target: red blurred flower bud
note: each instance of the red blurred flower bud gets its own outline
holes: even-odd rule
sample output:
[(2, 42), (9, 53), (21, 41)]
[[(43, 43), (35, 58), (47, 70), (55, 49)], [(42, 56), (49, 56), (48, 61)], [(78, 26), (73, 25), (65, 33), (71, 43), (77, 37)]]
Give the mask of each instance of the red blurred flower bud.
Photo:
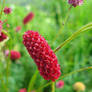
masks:
[(28, 51), (30, 55), (34, 60), (37, 66), (39, 71), (40, 71), (40, 73), (43, 77), (44, 79), (49, 80), (56, 81), (54, 80), (58, 79), (61, 74), (60, 69), (60, 64), (59, 66), (57, 58), (55, 54), (48, 44), (44, 38), (45, 37), (43, 37), (37, 32), (31, 31), (27, 31), (23, 36), (23, 40), (24, 38), (23, 42)]
[(16, 32), (19, 32), (21, 30), (21, 26), (17, 26), (16, 28)]
[(79, 5), (83, 4), (83, 0), (68, 0), (68, 3), (75, 7)]
[(24, 19), (23, 22), (24, 26), (25, 25), (30, 21), (33, 19), (34, 15), (31, 11)]
[(32, 92), (36, 92), (34, 89)]
[(64, 81), (61, 80), (57, 82), (56, 85), (57, 88), (62, 88), (64, 85)]
[(3, 28), (1, 24), (0, 25), (0, 33)]
[(9, 28), (11, 26), (8, 24), (5, 25)]
[(7, 38), (7, 35), (2, 32), (0, 32), (0, 42), (1, 42)]
[(11, 50), (10, 55), (11, 60), (15, 60), (20, 59), (21, 55), (20, 52)]
[(6, 14), (10, 14), (12, 10), (10, 9), (12, 8), (5, 7), (4, 10), (5, 15)]
[(2, 23), (4, 22), (0, 20), (0, 25), (4, 24)]
[(1, 33), (2, 28), (3, 29), (2, 25), (3, 23), (0, 19), (0, 35)]
[(28, 91), (24, 88), (22, 89), (20, 89), (19, 92), (26, 92)]

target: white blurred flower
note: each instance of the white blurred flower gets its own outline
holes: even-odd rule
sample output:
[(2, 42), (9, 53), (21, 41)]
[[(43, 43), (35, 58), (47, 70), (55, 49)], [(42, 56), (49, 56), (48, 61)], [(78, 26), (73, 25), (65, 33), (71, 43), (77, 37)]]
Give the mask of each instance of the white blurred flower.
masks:
[(28, 11), (31, 9), (30, 5), (27, 5), (26, 8)]
[(15, 9), (15, 5), (12, 4), (10, 7), (13, 11)]
[(46, 18), (46, 22), (48, 23), (52, 23), (51, 22), (50, 18)]

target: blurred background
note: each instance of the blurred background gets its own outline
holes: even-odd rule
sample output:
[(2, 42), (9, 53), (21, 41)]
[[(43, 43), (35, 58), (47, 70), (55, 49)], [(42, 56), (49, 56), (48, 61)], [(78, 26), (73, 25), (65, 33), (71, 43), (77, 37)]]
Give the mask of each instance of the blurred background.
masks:
[[(16, 50), (20, 52), (21, 54), (21, 58), (15, 62), (12, 62), (10, 67), (9, 76), (9, 92), (18, 92), (22, 88), (28, 88), (28, 85), (30, 80), (36, 69), (36, 66), (34, 62), (29, 55), (26, 49), (22, 43), (22, 36), (27, 30), (31, 30), (38, 31), (41, 35), (45, 37), (52, 49), (55, 49), (56, 47), (70, 36), (81, 27), (86, 24), (90, 22), (92, 22), (92, 0), (84, 0), (84, 4), (75, 8), (73, 7), (70, 12), (69, 17), (65, 26), (64, 30), (62, 30), (59, 36), (55, 40), (53, 39), (57, 36), (56, 35), (60, 29), (63, 22), (70, 6), (67, 2), (67, 0), (7, 0), (7, 3), (4, 5), (12, 8), (12, 13), (8, 16), (3, 16), (3, 20), (7, 18), (8, 19), (8, 23), (10, 26), (8, 30), (9, 30), (10, 38), (11, 38), (6, 47), (4, 48), (3, 46), (3, 49)], [(56, 54), (58, 58), (59, 63), (61, 66), (61, 70), (62, 74), (61, 76), (65, 74), (81, 68), (84, 67), (92, 66), (92, 31), (88, 31), (81, 34), (68, 44), (59, 51)], [(56, 88), (56, 92), (74, 92), (74, 90), (73, 85), (77, 82), (82, 82), (86, 87), (85, 92), (92, 92), (92, 70), (87, 70), (89, 71), (85, 71), (71, 75), (62, 79), (64, 82), (64, 87), (62, 88)], [(25, 26), (22, 23), (23, 19), (29, 12), (33, 12), (35, 16), (33, 20)], [(0, 62), (0, 72), (2, 76), (2, 73), (4, 77), (4, 72), (5, 62), (7, 62), (7, 60), (2, 52), (0, 52), (0, 60), (3, 62)], [(35, 91), (40, 86), (45, 84), (48, 82), (45, 80), (38, 74), (35, 84), (34, 89)], [(47, 87), (43, 89), (39, 92), (51, 92), (49, 87)], [(21, 26), (22, 27), (21, 31), (16, 33), (15, 31), (14, 31), (17, 26)], [(1, 90), (4, 88), (3, 87), (0, 81), (0, 92), (5, 92)], [(5, 82), (5, 76), (4, 78), (3, 76), (4, 80)]]

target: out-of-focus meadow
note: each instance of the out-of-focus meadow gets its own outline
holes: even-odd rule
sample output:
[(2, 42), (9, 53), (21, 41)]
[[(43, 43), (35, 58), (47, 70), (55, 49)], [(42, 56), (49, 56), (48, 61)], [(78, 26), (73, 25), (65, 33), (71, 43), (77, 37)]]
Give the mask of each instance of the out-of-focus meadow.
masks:
[[(28, 1), (17, 0), (13, 2), (14, 1), (10, 0), (4, 5), (8, 6), (12, 8), (12, 12), (11, 14), (7, 16), (3, 15), (2, 20), (8, 19), (8, 23), (10, 27), (6, 29), (9, 31), (10, 36), (10, 41), (6, 43), (6, 46), (2, 48), (5, 49), (11, 49), (19, 51), (21, 54), (21, 58), (15, 62), (12, 62), (10, 67), (9, 74), (9, 92), (17, 92), (22, 88), (28, 88), (29, 82), (37, 67), (36, 66), (34, 62), (29, 55), (27, 51), (22, 42), (22, 36), (27, 30), (31, 30), (38, 31), (41, 35), (45, 37), (52, 49), (55, 49), (56, 47), (70, 36), (81, 27), (86, 24), (92, 22), (92, 0), (85, 0), (83, 5), (71, 9), (69, 16), (69, 17), (65, 26), (64, 30), (61, 30), (61, 24), (63, 23), (65, 16), (67, 13), (69, 6), (66, 0), (36, 0)], [(61, 66), (61, 70), (62, 74), (61, 76), (65, 74), (84, 67), (92, 66), (92, 31), (88, 31), (81, 34), (68, 44), (59, 51), (56, 54), (58, 58), (59, 63)], [(73, 86), (77, 81), (81, 82), (85, 84), (86, 88), (85, 92), (92, 92), (92, 70), (88, 70), (78, 73), (76, 73), (70, 76), (66, 77), (62, 79), (64, 82), (64, 87), (62, 88), (56, 88), (56, 92), (74, 92)], [(6, 64), (7, 60), (2, 52), (0, 50), (0, 61), (4, 61), (0, 63), (0, 75), (3, 75), (3, 79), (5, 82), (6, 80), (4, 76), (6, 76), (5, 69)], [(33, 12), (35, 16), (33, 20), (25, 26), (22, 23), (24, 16), (26, 16), (29, 12)], [(38, 87), (47, 83), (47, 81), (45, 80), (38, 74), (37, 78), (35, 82), (34, 90), (36, 90)], [(50, 91), (49, 91), (49, 87), (47, 87), (40, 91), (41, 92), (52, 92)], [(4, 88), (0, 80), (0, 92), (4, 92)], [(17, 26), (21, 26), (23, 28), (18, 32), (16, 32), (15, 29)], [(56, 35), (60, 29), (60, 31), (61, 31), (60, 35), (55, 39)], [(6, 27), (6, 25), (3, 26)]]

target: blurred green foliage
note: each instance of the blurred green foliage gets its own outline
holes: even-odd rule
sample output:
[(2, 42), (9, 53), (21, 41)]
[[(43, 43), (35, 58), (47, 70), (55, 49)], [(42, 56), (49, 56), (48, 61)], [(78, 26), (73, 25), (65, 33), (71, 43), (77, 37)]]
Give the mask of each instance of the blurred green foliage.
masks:
[[(8, 24), (10, 25), (10, 29), (6, 29), (6, 25), (4, 23), (4, 28), (9, 31), (10, 36), (10, 40), (6, 43), (6, 46), (3, 46), (3, 50), (7, 49), (12, 50), (12, 49), (17, 50), (21, 52), (21, 59), (15, 62), (12, 62), (10, 68), (9, 81), (9, 85), (10, 91), (8, 92), (18, 92), (19, 89), (23, 88), (27, 88), (30, 80), (36, 69), (36, 65), (35, 65), (33, 60), (30, 57), (23, 44), (22, 43), (22, 35), (23, 35), (25, 31), (30, 30), (38, 31), (41, 35), (45, 37), (45, 38), (48, 42), (52, 48), (52, 49), (56, 48), (59, 44), (69, 37), (70, 35), (76, 31), (81, 27), (86, 24), (90, 22), (92, 22), (92, 1), (85, 1), (83, 5), (72, 9), (70, 12), (70, 16), (69, 16), (68, 20), (64, 29), (56, 40), (52, 45), (52, 42), (59, 30), (61, 22), (63, 22), (64, 18), (67, 13), (69, 6), (66, 1), (62, 0), (44, 0), (43, 2), (40, 0), (36, 0), (32, 3), (30, 3), (30, 5), (21, 6), (13, 5), (14, 4), (8, 5), (13, 9), (12, 14), (11, 14), (7, 16), (3, 15), (2, 20), (7, 19), (8, 19)], [(64, 75), (65, 74), (83, 67), (91, 66), (92, 64), (92, 33), (91, 31), (87, 31), (89, 32), (83, 33), (64, 47), (58, 52), (56, 54), (58, 58), (59, 62), (61, 66), (62, 75)], [(73, 89), (73, 84), (78, 81), (79, 81), (83, 82), (86, 86), (86, 91), (84, 92), (92, 92), (92, 71), (90, 70), (91, 71), (86, 71), (79, 73), (77, 73), (71, 76), (69, 76), (63, 79), (65, 83), (64, 87), (61, 89), (56, 88), (56, 92), (74, 92)], [(6, 72), (5, 74), (6, 68), (5, 68), (7, 60), (1, 51), (0, 52), (0, 61), (0, 73), (1, 77), (0, 79), (3, 79), (5, 83), (6, 80), (5, 78)], [(22, 23), (24, 16), (26, 16), (31, 10), (35, 15), (35, 17), (28, 25), (24, 26)], [(36, 82), (34, 88), (35, 89), (40, 88), (38, 87), (46, 83), (46, 81), (38, 74)], [(16, 26), (21, 26), (22, 28), (22, 30), (20, 32), (16, 33), (15, 30)], [(4, 89), (3, 83), (1, 86), (1, 80), (0, 82), (0, 92), (5, 92), (5, 87)], [(44, 92), (49, 92), (47, 88), (45, 88)]]

